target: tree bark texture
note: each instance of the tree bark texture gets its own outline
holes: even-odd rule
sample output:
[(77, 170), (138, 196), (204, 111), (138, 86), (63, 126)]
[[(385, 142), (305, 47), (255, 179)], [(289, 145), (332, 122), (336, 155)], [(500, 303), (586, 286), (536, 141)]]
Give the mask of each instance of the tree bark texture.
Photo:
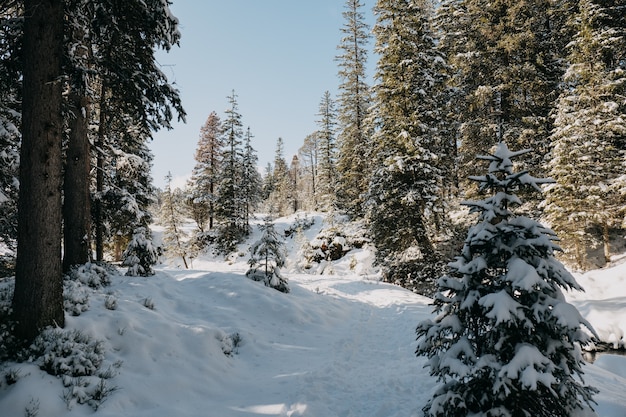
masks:
[(61, 261), (61, 211), (62, 161), (61, 66), (63, 39), (63, 0), (25, 0), (23, 60), (22, 142), (20, 158), (20, 184), (18, 210), (18, 245), (15, 290), (13, 302), (14, 314), (17, 321), (16, 336), (27, 341), (34, 339), (41, 329), (49, 325), (64, 326), (63, 296)]
[(90, 146), (88, 136), (88, 123), (89, 107), (87, 98), (72, 94), (70, 98), (71, 112), (69, 126), (70, 130), (67, 148), (64, 181), (64, 201), (63, 205), (64, 233), (64, 248), (63, 269), (66, 273), (73, 266), (83, 264), (90, 260), (91, 203), (90, 198)]

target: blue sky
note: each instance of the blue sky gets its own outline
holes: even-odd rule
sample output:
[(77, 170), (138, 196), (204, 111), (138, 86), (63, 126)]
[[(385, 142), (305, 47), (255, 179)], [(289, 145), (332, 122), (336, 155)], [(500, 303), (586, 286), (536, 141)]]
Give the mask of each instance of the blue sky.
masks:
[[(187, 117), (187, 124), (175, 123), (172, 130), (156, 132), (150, 146), (155, 156), (152, 172), (156, 187), (163, 187), (165, 175), (170, 171), (175, 179), (189, 175), (195, 163), (194, 156), (200, 129), (211, 111), (215, 111), (222, 117), (228, 105), (227, 97), (235, 89), (245, 129), (249, 126), (254, 137), (252, 144), (257, 151), (261, 168), (273, 160), (278, 136), (283, 138), (286, 158), (288, 162), (302, 144), (304, 137), (316, 130), (318, 106), (324, 92), (328, 90), (335, 96), (339, 82), (335, 57), (339, 52), (336, 47), (340, 43), (345, 1), (339, 0), (174, 0), (171, 9), (180, 22), (181, 45), (168, 53), (157, 53), (157, 59), (164, 72), (180, 91)], [(372, 8), (375, 0), (365, 0), (364, 12), (369, 25), (373, 25)], [(371, 54), (368, 59), (368, 73), (373, 73), (376, 64)]]

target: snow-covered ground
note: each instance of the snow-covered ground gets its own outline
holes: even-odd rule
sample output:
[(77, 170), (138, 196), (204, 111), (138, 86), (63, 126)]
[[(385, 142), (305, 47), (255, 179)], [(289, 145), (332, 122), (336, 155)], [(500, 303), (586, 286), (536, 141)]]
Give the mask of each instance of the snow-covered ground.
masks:
[[(296, 272), (293, 261), (284, 273), (290, 280), (291, 293), (284, 294), (245, 278), (247, 249), (242, 244), (241, 255), (227, 261), (207, 256), (194, 259), (192, 271), (166, 265), (153, 278), (114, 277), (111, 287), (89, 292), (89, 310), (76, 317), (68, 317), (67, 325), (104, 341), (106, 363), (117, 375), (106, 382), (113, 389), (95, 414), (100, 416), (205, 416), (228, 417), (264, 416), (367, 417), (417, 416), (437, 384), (424, 367), (425, 359), (415, 357), (415, 326), (431, 314), (430, 300), (393, 285), (379, 282), (371, 264), (371, 254), (363, 248), (325, 270), (334, 274), (315, 275)], [(11, 364), (0, 373), (12, 369), (19, 375), (15, 384), (0, 383), (0, 417), (94, 415), (92, 408), (69, 401), (61, 379), (45, 374), (34, 364)], [(603, 336), (621, 344), (626, 326), (626, 263), (616, 267), (576, 276), (587, 292), (567, 295)], [(586, 382), (601, 390), (596, 397), (600, 417), (626, 417), (626, 357), (601, 354), (593, 365), (586, 365)], [(292, 260), (299, 246), (294, 236), (286, 242)], [(314, 238), (322, 223), (319, 216), (315, 225), (305, 233), (307, 239)], [(276, 222), (279, 230), (295, 221), (293, 217)], [(118, 303), (114, 310), (104, 308), (112, 299)]]

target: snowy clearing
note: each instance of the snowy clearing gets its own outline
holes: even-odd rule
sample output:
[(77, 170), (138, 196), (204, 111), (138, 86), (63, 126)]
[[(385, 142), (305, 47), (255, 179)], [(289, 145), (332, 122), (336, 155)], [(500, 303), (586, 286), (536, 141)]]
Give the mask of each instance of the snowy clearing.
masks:
[[(431, 314), (430, 300), (393, 285), (379, 282), (371, 266), (371, 255), (365, 250), (353, 251), (359, 267), (351, 269), (349, 259), (333, 264), (334, 275), (297, 274), (293, 268), (282, 271), (290, 280), (291, 293), (284, 294), (245, 278), (248, 256), (245, 245), (241, 245), (243, 256), (236, 256), (228, 262), (208, 256), (194, 260), (194, 271), (164, 266), (154, 277), (146, 278), (115, 276), (111, 286), (89, 293), (89, 310), (76, 317), (68, 317), (67, 327), (77, 329), (104, 341), (106, 351), (104, 368), (111, 365), (118, 374), (107, 381), (112, 390), (95, 414), (99, 416), (217, 416), (224, 417), (265, 416), (382, 417), (419, 416), (421, 408), (433, 392), (436, 382), (424, 368), (425, 358), (415, 358), (415, 325)], [(0, 390), (1, 416), (25, 416), (29, 410), (39, 417), (94, 415), (90, 406), (65, 401), (62, 379), (45, 374), (34, 364), (7, 364), (3, 372), (13, 368), (20, 375), (15, 385), (2, 384)], [(576, 276), (587, 292), (567, 296), (592, 323), (603, 337), (622, 340), (626, 322), (626, 263), (614, 268)], [(586, 366), (587, 383), (599, 388), (597, 412), (600, 417), (625, 417), (626, 356), (600, 355), (594, 364)], [(295, 239), (287, 239), (288, 254), (292, 261), (297, 249)], [(319, 216), (314, 227), (305, 233), (311, 240), (322, 226)], [(117, 301), (115, 310), (105, 309), (105, 303), (113, 298)], [(276, 222), (279, 229), (293, 221), (293, 216)], [(259, 236), (256, 231), (248, 242), (247, 246)]]

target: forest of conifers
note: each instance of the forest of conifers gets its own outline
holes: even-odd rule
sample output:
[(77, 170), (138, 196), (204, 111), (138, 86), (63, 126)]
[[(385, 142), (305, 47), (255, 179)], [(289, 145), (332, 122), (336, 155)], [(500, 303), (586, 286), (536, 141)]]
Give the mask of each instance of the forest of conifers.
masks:
[[(222, 117), (212, 111), (202, 129), (192, 178), (185, 190), (155, 190), (150, 175), (152, 132), (186, 116), (179, 95), (155, 62), (154, 50), (175, 48), (179, 39), (178, 22), (163, 1), (7, 0), (0, 7), (0, 241), (7, 249), (1, 264), (16, 276), (14, 307), (20, 336), (31, 339), (45, 324), (63, 324), (60, 280), (64, 270), (91, 260), (117, 259), (138, 234), (147, 239), (156, 211), (174, 242), (180, 218), (193, 218), (199, 231), (187, 242), (175, 244), (182, 253), (211, 245), (226, 253), (249, 232), (248, 220), (257, 209), (281, 215), (302, 209), (341, 213), (366, 222), (379, 262), (389, 280), (405, 283), (404, 278), (438, 274), (463, 239), (451, 215), (459, 212), (458, 201), (478, 192), (466, 177), (479, 174), (474, 157), (491, 153), (498, 142), (505, 142), (512, 150), (533, 149), (520, 164), (534, 176), (554, 179), (541, 195), (529, 195), (522, 209), (551, 226), (559, 235), (565, 256), (581, 269), (589, 265), (588, 250), (599, 245), (609, 259), (611, 238), (624, 229), (624, 151), (626, 147), (626, 6), (624, 1), (588, 0), (443, 0), (435, 6), (428, 1), (377, 0), (374, 26), (366, 25), (360, 0), (347, 0), (337, 57), (340, 93), (334, 98), (327, 91), (320, 100), (316, 131), (304, 138), (298, 157), (286, 163), (280, 138), (274, 162), (260, 175), (250, 129), (244, 131), (235, 91), (228, 98), (228, 109)], [(370, 41), (374, 44), (376, 70), (373, 85), (367, 85), (365, 72)]]

